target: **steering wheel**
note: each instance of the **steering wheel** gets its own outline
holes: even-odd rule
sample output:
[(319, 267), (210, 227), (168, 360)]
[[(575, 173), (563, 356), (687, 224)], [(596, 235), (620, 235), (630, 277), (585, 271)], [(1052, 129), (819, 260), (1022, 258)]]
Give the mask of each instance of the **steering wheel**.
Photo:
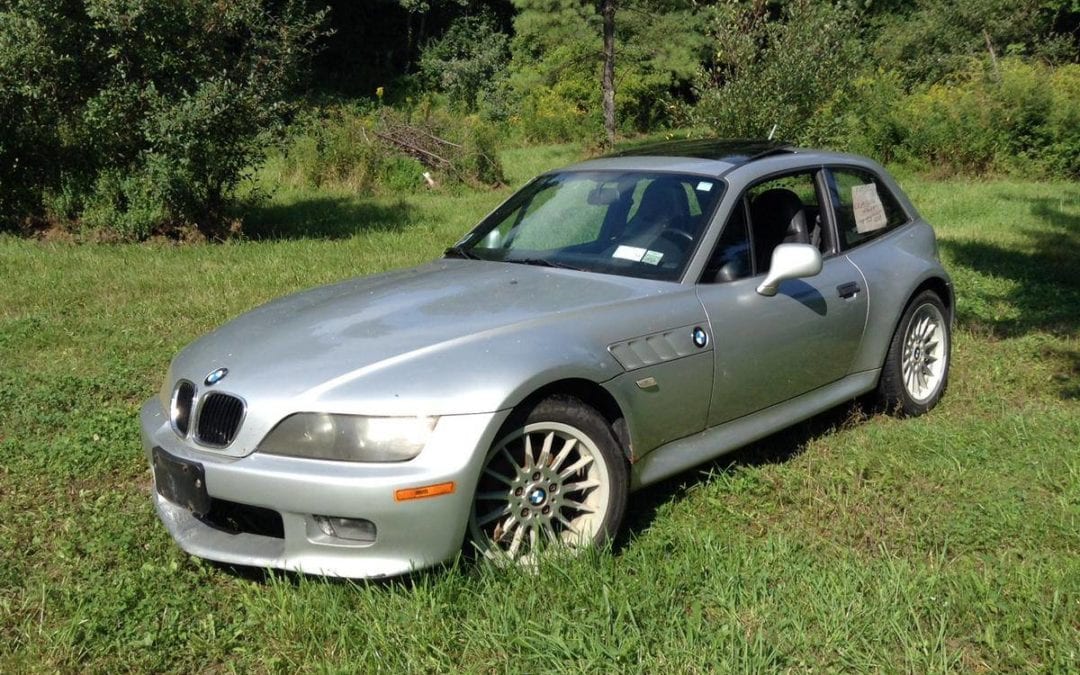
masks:
[(683, 250), (687, 250), (694, 244), (694, 237), (689, 233), (681, 229), (667, 228), (659, 235), (659, 239), (668, 239)]

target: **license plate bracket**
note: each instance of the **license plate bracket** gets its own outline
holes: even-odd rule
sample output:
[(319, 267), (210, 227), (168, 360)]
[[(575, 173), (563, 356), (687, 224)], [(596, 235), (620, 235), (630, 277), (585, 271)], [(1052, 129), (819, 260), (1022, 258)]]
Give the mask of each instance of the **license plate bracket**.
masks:
[(197, 516), (204, 516), (210, 511), (211, 501), (206, 489), (205, 473), (203, 466), (199, 463), (174, 456), (156, 446), (152, 451), (152, 461), (156, 490), (163, 498), (188, 510)]

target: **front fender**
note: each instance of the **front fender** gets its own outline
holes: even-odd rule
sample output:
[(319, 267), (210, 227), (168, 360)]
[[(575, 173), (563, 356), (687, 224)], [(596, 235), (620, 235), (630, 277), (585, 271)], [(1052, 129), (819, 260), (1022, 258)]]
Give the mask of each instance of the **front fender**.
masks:
[[(312, 392), (306, 408), (371, 415), (451, 415), (496, 412), (514, 408), (538, 390), (564, 380), (585, 380), (604, 387), (615, 399), (623, 413), (637, 455), (668, 441), (701, 430), (706, 416), (713, 377), (712, 349), (627, 370), (608, 349), (618, 343), (675, 329), (686, 332), (686, 341), (693, 326), (707, 326), (706, 314), (691, 285), (667, 293), (585, 312), (569, 312), (467, 336), (389, 359)], [(637, 381), (652, 377), (657, 386), (643, 387)]]

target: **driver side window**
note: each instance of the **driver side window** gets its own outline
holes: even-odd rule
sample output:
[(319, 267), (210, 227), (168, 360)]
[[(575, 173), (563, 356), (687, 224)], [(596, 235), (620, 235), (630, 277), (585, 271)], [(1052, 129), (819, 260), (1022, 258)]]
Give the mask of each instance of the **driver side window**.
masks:
[(774, 249), (781, 243), (797, 243), (813, 245), (824, 253), (830, 251), (828, 233), (823, 224), (815, 171), (804, 171), (764, 181), (747, 189), (732, 212), (706, 268), (703, 279), (710, 283), (720, 283), (763, 274), (768, 270)]

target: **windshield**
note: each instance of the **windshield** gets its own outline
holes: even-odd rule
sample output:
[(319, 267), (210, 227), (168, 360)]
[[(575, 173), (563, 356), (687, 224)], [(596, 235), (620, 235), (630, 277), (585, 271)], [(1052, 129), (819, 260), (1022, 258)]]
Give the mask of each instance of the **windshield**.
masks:
[(447, 255), (515, 263), (571, 268), (595, 272), (674, 281), (680, 277), (725, 186), (715, 178), (678, 174), (632, 171), (577, 171), (548, 174), (532, 181), (477, 226), (459, 245), (448, 250)]

